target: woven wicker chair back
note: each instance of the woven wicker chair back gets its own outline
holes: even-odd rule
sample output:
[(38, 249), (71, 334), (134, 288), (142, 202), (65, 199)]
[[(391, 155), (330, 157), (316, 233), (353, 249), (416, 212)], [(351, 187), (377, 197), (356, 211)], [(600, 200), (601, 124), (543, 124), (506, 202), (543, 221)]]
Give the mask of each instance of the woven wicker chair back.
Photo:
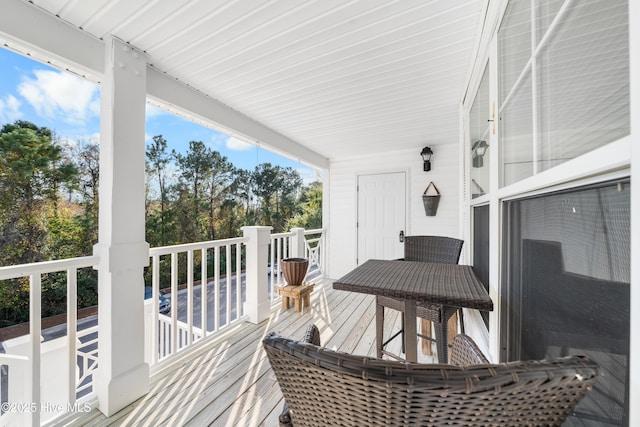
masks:
[(404, 243), (404, 259), (408, 261), (436, 262), (438, 263), (457, 264), (459, 259), (463, 243), (463, 240), (453, 238), (438, 236), (406, 236)]
[(377, 425), (398, 426), (421, 425), (435, 426), (448, 425), (539, 426), (556, 426), (561, 424), (591, 387), (594, 380), (599, 373), (597, 365), (585, 357), (575, 356), (551, 360), (463, 366), (435, 364), (410, 364), (347, 354), (269, 334), (262, 342), (285, 399), (291, 411), (292, 426), (324, 426), (331, 425), (350, 426)]

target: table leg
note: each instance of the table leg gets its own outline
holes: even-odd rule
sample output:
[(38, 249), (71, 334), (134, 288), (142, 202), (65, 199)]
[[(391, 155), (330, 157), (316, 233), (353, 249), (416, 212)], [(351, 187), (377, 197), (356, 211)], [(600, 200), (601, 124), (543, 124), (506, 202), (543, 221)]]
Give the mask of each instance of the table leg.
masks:
[(448, 322), (452, 315), (456, 313), (457, 309), (458, 308), (445, 306), (443, 308), (443, 316), (440, 323), (435, 323), (436, 337), (436, 342), (438, 354), (438, 363), (448, 363)]
[(406, 300), (405, 303), (404, 324), (405, 340), (405, 357), (407, 362), (417, 362), (417, 337), (416, 314), (416, 304), (415, 300)]
[(435, 324), (436, 339), (436, 343), (439, 363), (448, 363), (448, 350), (447, 333), (448, 319), (444, 320), (444, 319), (439, 323)]

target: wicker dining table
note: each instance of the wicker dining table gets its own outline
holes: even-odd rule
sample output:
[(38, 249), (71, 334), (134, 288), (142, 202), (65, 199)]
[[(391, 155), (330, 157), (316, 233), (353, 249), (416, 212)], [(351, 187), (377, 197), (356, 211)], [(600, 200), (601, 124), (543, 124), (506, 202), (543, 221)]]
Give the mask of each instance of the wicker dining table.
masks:
[(405, 350), (405, 357), (408, 362), (417, 362), (417, 346), (416, 303), (435, 304), (441, 305), (443, 309), (443, 317), (440, 323), (435, 323), (438, 358), (439, 363), (447, 363), (447, 320), (460, 308), (468, 308), (489, 311), (493, 310), (493, 303), (486, 290), (475, 274), (472, 267), (468, 265), (433, 263), (398, 260), (383, 260), (371, 259), (362, 264), (333, 283), (334, 289), (389, 297), (405, 300), (404, 330), (406, 335)]

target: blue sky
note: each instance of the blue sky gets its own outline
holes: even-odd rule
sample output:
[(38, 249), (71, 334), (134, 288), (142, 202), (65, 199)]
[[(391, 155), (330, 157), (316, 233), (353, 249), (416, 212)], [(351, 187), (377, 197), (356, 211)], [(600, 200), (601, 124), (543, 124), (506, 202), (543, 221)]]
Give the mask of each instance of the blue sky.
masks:
[[(62, 71), (0, 47), (0, 126), (18, 119), (31, 121), (39, 126), (47, 126), (63, 139), (72, 141), (93, 139), (97, 140), (99, 133), (99, 85)], [(189, 141), (199, 140), (228, 158), (237, 167), (252, 171), (258, 163), (268, 162), (298, 170), (306, 183), (316, 179), (314, 169), (298, 162), (279, 155), (194, 123), (152, 106), (147, 105), (146, 137), (149, 142), (153, 136), (161, 134), (167, 141), (169, 150), (174, 149), (179, 152), (186, 152)]]

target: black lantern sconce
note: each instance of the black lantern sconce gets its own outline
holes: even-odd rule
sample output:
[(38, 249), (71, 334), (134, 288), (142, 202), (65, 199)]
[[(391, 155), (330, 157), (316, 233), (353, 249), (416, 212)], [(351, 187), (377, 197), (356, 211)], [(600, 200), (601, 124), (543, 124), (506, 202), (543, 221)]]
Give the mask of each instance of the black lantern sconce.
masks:
[(471, 148), (472, 152), (472, 163), (473, 167), (478, 168), (483, 167), (483, 158), (486, 153), (486, 151), (489, 146), (484, 140), (479, 140), (474, 142)]
[(433, 152), (430, 147), (424, 147), (421, 152), (421, 155), (424, 163), (423, 164), (423, 169), (425, 172), (431, 170), (431, 157), (433, 154)]

